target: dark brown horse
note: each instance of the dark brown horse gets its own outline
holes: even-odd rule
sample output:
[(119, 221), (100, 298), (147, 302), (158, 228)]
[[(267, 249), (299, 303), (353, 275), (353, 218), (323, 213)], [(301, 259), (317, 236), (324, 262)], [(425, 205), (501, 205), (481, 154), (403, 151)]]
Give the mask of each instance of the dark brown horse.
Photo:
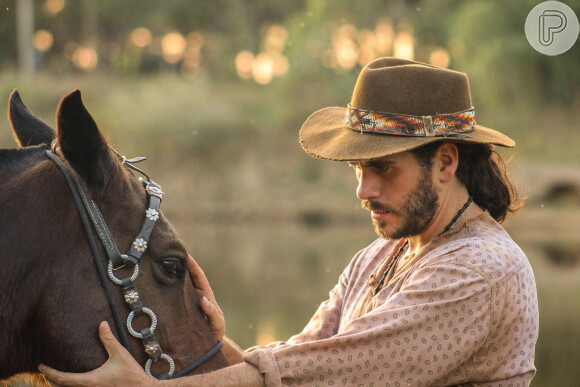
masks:
[[(61, 171), (44, 153), (56, 137), (59, 155), (84, 183), (90, 196), (97, 204), (120, 251), (128, 251), (143, 222), (148, 203), (147, 195), (142, 183), (123, 165), (122, 160), (105, 142), (98, 127), (83, 105), (79, 91), (74, 91), (63, 99), (58, 107), (56, 132), (26, 109), (15, 90), (9, 105), (9, 116), (19, 149), (0, 149), (0, 380), (23, 372), (35, 372), (40, 362), (64, 371), (83, 372), (99, 366), (108, 358), (98, 338), (98, 323), (107, 319), (118, 338), (120, 333), (115, 327), (112, 311), (95, 268), (86, 234), (69, 188)], [(163, 351), (174, 359), (176, 371), (182, 369), (208, 351), (216, 342), (202, 313), (186, 266), (187, 252), (169, 223), (161, 214), (154, 227), (147, 247), (140, 261), (139, 275), (135, 280), (143, 305), (154, 311), (158, 320), (155, 335)], [(223, 367), (228, 363), (219, 351), (194, 372), (198, 373)], [(112, 283), (111, 289), (124, 322), (129, 313), (120, 288)], [(142, 342), (129, 336), (132, 353), (141, 365), (147, 360)], [(149, 318), (145, 315), (133, 321), (136, 330), (149, 325)], [(101, 257), (107, 257), (100, 243)]]

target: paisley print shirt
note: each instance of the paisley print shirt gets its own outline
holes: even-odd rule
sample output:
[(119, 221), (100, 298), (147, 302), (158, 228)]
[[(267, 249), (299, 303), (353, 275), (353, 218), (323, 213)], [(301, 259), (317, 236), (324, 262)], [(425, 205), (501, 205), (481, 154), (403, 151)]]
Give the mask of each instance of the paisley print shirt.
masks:
[(322, 303), (303, 331), (286, 341), (250, 348), (245, 355), (245, 361), (257, 367), (265, 377), (267, 386), (293, 385), (297, 386), (528, 386), (535, 372), (534, 350), (538, 335), (538, 309), (535, 281), (531, 267), (526, 257), (501, 226), (486, 212), (459, 229), (435, 239), (416, 256), (405, 262), (399, 262), (399, 268), (375, 296), (372, 291), (376, 281), (375, 275), (387, 264), (386, 257), (392, 257), (402, 241), (378, 239), (357, 254), (341, 275), (328, 300)]

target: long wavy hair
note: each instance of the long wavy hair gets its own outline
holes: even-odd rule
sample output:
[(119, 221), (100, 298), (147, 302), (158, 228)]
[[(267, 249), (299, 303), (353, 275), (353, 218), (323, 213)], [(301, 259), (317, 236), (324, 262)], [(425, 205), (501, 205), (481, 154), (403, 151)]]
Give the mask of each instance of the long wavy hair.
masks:
[[(476, 204), (488, 211), (493, 218), (500, 223), (504, 221), (508, 212), (513, 213), (519, 210), (523, 205), (524, 199), (520, 197), (517, 188), (507, 174), (505, 162), (499, 154), (488, 144), (455, 143), (458, 149), (459, 159), (456, 175), (459, 181), (464, 185)], [(433, 157), (441, 142), (437, 141), (412, 150), (411, 151), (423, 166), (431, 166)]]

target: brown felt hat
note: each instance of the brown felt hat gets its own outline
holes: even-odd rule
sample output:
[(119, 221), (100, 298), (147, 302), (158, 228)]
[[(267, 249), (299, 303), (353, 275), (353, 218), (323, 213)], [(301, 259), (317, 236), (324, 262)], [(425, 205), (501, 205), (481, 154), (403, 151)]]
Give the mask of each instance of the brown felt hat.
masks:
[(300, 142), (305, 151), (313, 157), (334, 160), (365, 160), (378, 158), (410, 150), (435, 141), (449, 141), (471, 143), (492, 144), (512, 148), (516, 142), (502, 133), (476, 124), (474, 111), (471, 101), (468, 79), (466, 74), (413, 61), (394, 58), (380, 58), (363, 67), (356, 83), (350, 104), (346, 107), (328, 107), (313, 113), (304, 123), (300, 132)]

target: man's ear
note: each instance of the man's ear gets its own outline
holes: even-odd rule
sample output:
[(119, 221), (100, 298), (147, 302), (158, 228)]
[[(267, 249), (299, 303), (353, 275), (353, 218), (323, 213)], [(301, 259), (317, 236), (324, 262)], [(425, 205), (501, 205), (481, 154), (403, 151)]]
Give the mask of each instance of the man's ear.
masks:
[(455, 175), (458, 166), (459, 158), (459, 154), (457, 146), (451, 142), (443, 142), (439, 147), (436, 152), (435, 157), (436, 173), (438, 174), (437, 178), (438, 178), (440, 182), (445, 183), (451, 181)]

